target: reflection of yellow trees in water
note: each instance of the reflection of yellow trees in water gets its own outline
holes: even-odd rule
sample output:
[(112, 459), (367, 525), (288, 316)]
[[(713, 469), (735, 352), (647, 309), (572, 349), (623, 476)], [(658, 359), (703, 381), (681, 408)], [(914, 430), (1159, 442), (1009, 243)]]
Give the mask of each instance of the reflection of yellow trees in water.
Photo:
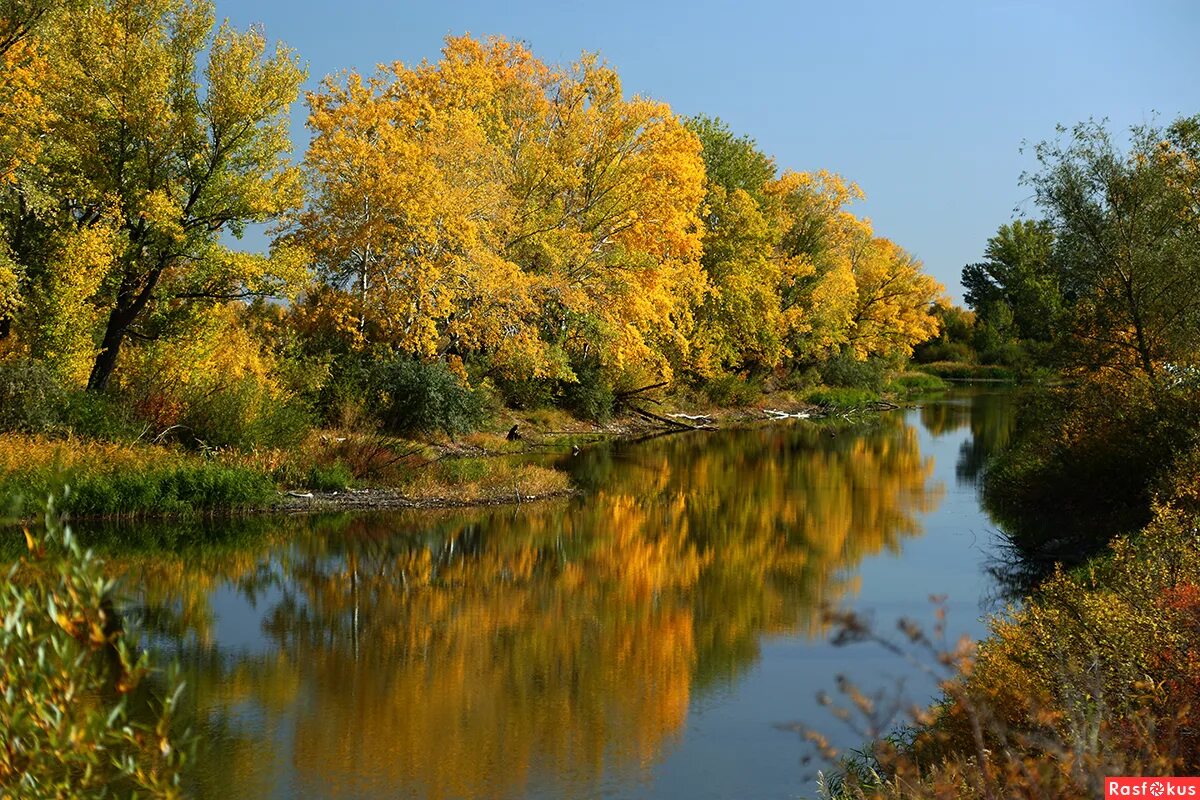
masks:
[[(932, 463), (919, 454), (915, 432), (893, 417), (866, 432), (831, 433), (808, 427), (727, 432), (713, 437), (676, 437), (587, 454), (573, 465), (581, 482), (595, 489), (580, 502), (469, 514), (379, 515), (285, 523), (289, 530), (267, 537), (266, 552), (148, 563), (138, 570), (147, 608), (160, 607), (161, 630), (176, 637), (193, 628), (200, 714), (223, 719), (229, 774), (253, 768), (243, 749), (272, 750), (301, 785), (353, 796), (504, 797), (547, 782), (556, 793), (573, 794), (613, 771), (637, 772), (653, 763), (683, 726), (693, 691), (729, 679), (754, 661), (762, 634), (820, 630), (818, 607), (853, 589), (848, 573), (863, 557), (893, 548), (920, 530), (919, 514), (933, 509), (942, 488), (929, 486)], [(217, 656), (202, 597), (222, 583), (258, 597), (269, 656)], [(267, 720), (258, 739), (237, 729), (237, 710), (251, 704)], [(166, 606), (181, 611), (187, 619), (171, 622)], [(284, 717), (291, 734), (278, 736)]]

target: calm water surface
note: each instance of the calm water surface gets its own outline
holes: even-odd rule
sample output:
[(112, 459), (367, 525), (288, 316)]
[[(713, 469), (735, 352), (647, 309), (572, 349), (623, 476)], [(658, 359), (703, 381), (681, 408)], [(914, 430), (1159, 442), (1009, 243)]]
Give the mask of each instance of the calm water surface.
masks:
[(799, 719), (819, 726), (844, 745), (859, 742), (818, 707), (813, 696), (843, 672), (872, 687), (906, 679), (906, 694), (924, 703), (933, 690), (902, 663), (867, 646), (833, 647), (820, 614), (822, 603), (863, 610), (888, 629), (900, 615), (931, 621), (930, 593), (948, 594), (951, 634), (981, 635), (993, 588), (985, 573), (994, 527), (977, 503), (975, 481), (982, 460), (1012, 433), (1012, 402), (1005, 393), (977, 392), (883, 416), (873, 424), (835, 431), (807, 423), (677, 436), (592, 450), (563, 463), (587, 490), (573, 501), (480, 511), (363, 514), (250, 521), (236, 543), (175, 557), (152, 555), (125, 559), (129, 617), (186, 665), (195, 719), (208, 749), (193, 778), (200, 798), (794, 798), (812, 794), (800, 740), (777, 726)]

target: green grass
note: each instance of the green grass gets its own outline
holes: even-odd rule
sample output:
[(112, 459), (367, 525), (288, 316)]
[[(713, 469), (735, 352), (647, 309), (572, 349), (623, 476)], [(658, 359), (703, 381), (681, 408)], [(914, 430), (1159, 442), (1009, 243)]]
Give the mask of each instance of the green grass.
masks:
[(988, 380), (1015, 381), (1019, 378), (1017, 371), (1010, 367), (998, 365), (981, 365), (958, 362), (934, 362), (926, 364), (914, 365), (914, 370), (944, 379), (959, 380)]
[(940, 392), (949, 389), (950, 385), (943, 379), (935, 375), (922, 372), (905, 372), (892, 379), (886, 388), (889, 393), (905, 396)]
[(829, 408), (851, 408), (864, 406), (879, 401), (881, 398), (879, 393), (870, 389), (843, 387), (819, 387), (808, 392), (805, 396), (806, 401), (818, 406)]
[(51, 494), (65, 495), (58, 505), (62, 510), (77, 516), (100, 516), (189, 515), (218, 511), (229, 511), (266, 507), (274, 497), (275, 487), (266, 475), (244, 468), (201, 462), (152, 465), (133, 471), (100, 471), (81, 466), (62, 471), (45, 468), (6, 473), (0, 477), (0, 503), (20, 515), (33, 508), (30, 504)]

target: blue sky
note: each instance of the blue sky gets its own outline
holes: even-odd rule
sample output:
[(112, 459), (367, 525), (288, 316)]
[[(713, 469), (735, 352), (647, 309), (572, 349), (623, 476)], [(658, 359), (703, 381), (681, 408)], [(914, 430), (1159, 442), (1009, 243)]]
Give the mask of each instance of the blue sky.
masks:
[[(369, 72), (379, 63), (435, 59), (446, 34), (499, 34), (526, 41), (544, 61), (568, 61), (584, 50), (598, 51), (621, 73), (626, 91), (668, 101), (679, 114), (714, 114), (753, 138), (785, 168), (834, 170), (859, 183), (868, 197), (858, 210), (874, 220), (877, 231), (912, 251), (960, 299), (959, 272), (963, 264), (980, 258), (986, 238), (1017, 209), (1036, 213), (1018, 175), (1034, 165), (1020, 145), (1054, 136), (1054, 126), (1097, 116), (1120, 126), (1200, 112), (1200, 2), (1187, 0), (1128, 3), (1102, 2), (661, 2), (402, 2), (282, 0), (217, 0), (218, 13), (240, 27), (261, 22), (268, 35), (292, 45), (310, 67), (310, 84), (347, 67)], [(294, 132), (298, 149), (308, 140), (299, 106)]]

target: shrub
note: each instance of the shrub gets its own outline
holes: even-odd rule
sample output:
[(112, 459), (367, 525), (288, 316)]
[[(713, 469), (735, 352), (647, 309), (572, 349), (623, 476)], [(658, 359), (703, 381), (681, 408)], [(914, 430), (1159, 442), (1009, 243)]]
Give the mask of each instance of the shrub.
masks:
[(883, 360), (874, 358), (857, 361), (849, 351), (832, 358), (820, 367), (822, 380), (827, 386), (863, 389), (879, 392), (883, 388), (887, 366)]
[(111, 603), (112, 584), (101, 561), (78, 546), (70, 532), (49, 513), (46, 533), (40, 541), (29, 536), (29, 555), (10, 570), (0, 598), (0, 704), (0, 730), (4, 731), (4, 747), (0, 747), (0, 788), (5, 796), (33, 798), (149, 795), (160, 797), (181, 797), (181, 774), (195, 744), (193, 735), (174, 731), (173, 719), (183, 687), (172, 668), (155, 701), (150, 701), (142, 687), (155, 667), (148, 653), (138, 653), (123, 630)]
[(1054, 543), (1078, 559), (1106, 542), (1113, 534), (1132, 531), (1148, 521), (1154, 489), (1170, 483), (1169, 472), (1179, 455), (1196, 446), (1200, 422), (1200, 395), (1190, 391), (1167, 390), (1113, 376), (1089, 376), (1074, 386), (1048, 390), (1029, 398), (1020, 411), (1019, 435), (1013, 446), (999, 455), (986, 474), (983, 501), (1019, 546), (1029, 551)]
[(879, 400), (879, 394), (868, 389), (850, 388), (820, 388), (810, 391), (806, 396), (807, 401), (819, 406), (831, 408), (851, 408), (864, 406)]
[(15, 359), (0, 363), (0, 430), (28, 433), (42, 433), (51, 431), (60, 425), (62, 408), (66, 393), (51, 370), (43, 363), (28, 359)]
[(597, 363), (576, 365), (575, 372), (578, 381), (566, 384), (563, 393), (563, 406), (580, 418), (599, 423), (607, 422), (612, 416), (616, 401), (616, 394), (612, 383)]
[(331, 465), (314, 465), (310, 468), (307, 481), (307, 487), (315, 491), (341, 491), (349, 487), (353, 477), (348, 467), (342, 463), (338, 462)]
[(947, 382), (936, 376), (920, 372), (909, 372), (896, 376), (888, 385), (888, 390), (906, 394), (929, 393), (943, 391), (949, 388)]
[(74, 435), (110, 441), (133, 440), (141, 434), (144, 426), (136, 421), (127, 404), (111, 396), (89, 391), (74, 391), (66, 395), (61, 417), (62, 427)]
[(382, 394), (382, 421), (388, 430), (402, 435), (442, 431), (451, 437), (476, 429), (481, 421), (485, 399), (474, 392), (442, 362), (425, 362), (401, 356), (380, 366), (376, 382)]
[(707, 381), (703, 386), (702, 390), (709, 401), (718, 406), (727, 407), (743, 407), (752, 404), (762, 395), (762, 388), (761, 384), (738, 375), (724, 375)]

